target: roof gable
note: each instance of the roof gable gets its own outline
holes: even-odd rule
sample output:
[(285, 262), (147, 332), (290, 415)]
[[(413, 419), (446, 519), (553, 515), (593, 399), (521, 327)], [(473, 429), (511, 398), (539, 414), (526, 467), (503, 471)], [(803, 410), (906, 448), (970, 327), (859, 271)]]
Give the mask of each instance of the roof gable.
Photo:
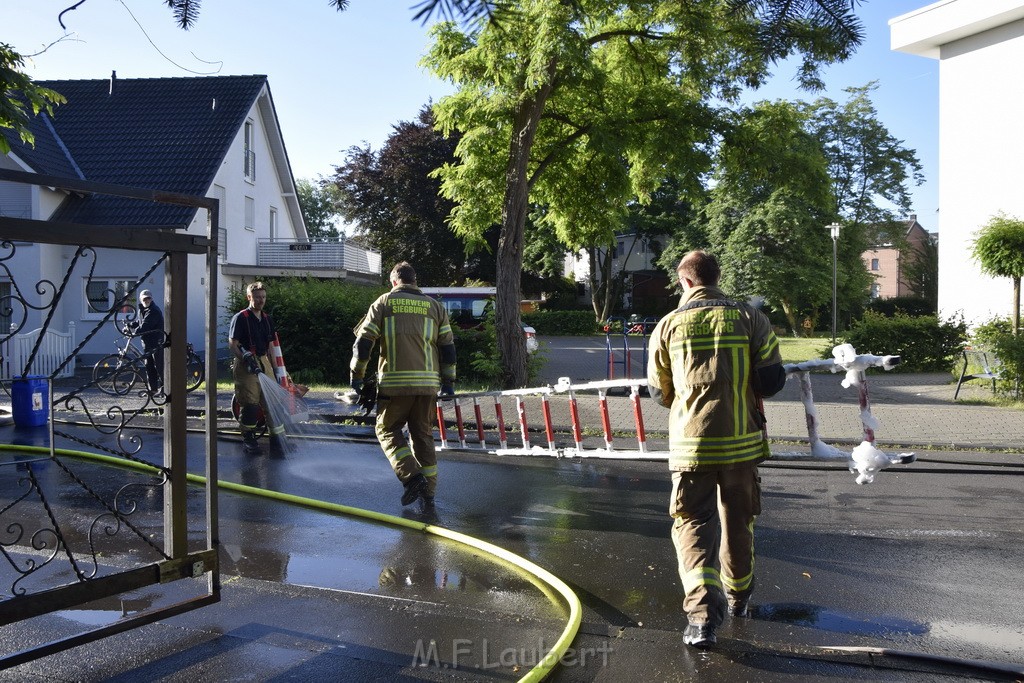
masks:
[[(67, 97), (67, 102), (54, 110), (51, 132), (43, 115), (34, 117), (31, 128), (37, 137), (37, 149), (12, 144), (16, 154), (39, 172), (144, 188), (204, 196), (241, 126), (268, 79), (264, 75), (181, 78), (41, 81), (37, 84), (54, 90)], [(57, 210), (53, 220), (94, 224), (141, 225), (188, 225), (196, 209), (114, 197), (73, 195)], [(57, 154), (63, 144), (68, 154)], [(75, 166), (82, 171), (80, 175), (73, 172)]]

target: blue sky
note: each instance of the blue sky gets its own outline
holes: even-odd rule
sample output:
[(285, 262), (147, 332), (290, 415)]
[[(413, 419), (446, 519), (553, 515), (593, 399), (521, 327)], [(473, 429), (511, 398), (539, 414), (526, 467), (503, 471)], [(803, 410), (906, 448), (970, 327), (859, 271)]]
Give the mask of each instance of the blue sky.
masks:
[[(447, 85), (425, 73), (417, 64), (427, 45), (427, 29), (411, 19), (413, 0), (352, 0), (346, 12), (336, 12), (323, 0), (216, 0), (203, 3), (198, 23), (188, 32), (177, 28), (162, 0), (89, 0), (63, 17), (69, 36), (30, 60), (28, 72), (35, 79), (108, 78), (115, 69), (119, 78), (170, 77), (197, 75), (267, 74), (296, 179), (330, 175), (349, 147), (367, 142), (378, 148), (398, 121), (413, 119), (422, 105), (451, 91)], [(882, 121), (905, 146), (917, 150), (927, 182), (914, 190), (914, 210), (925, 229), (937, 230), (938, 61), (890, 52), (888, 19), (929, 5), (928, 0), (868, 0), (857, 9), (866, 29), (866, 41), (853, 59), (825, 70), (826, 93), (800, 93), (793, 84), (794, 67), (782, 64), (777, 77), (751, 99), (813, 99), (821, 94), (844, 101), (843, 88), (879, 81), (873, 99)], [(0, 38), (28, 56), (65, 35), (57, 16), (78, 0), (3, 0), (4, 31)]]

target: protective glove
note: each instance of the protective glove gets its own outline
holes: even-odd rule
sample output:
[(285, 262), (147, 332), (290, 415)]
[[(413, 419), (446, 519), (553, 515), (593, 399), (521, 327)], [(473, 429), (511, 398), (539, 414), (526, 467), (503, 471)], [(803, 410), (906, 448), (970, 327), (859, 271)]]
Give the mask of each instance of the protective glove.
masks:
[(256, 375), (261, 373), (262, 369), (255, 355), (250, 351), (247, 350), (243, 352), (242, 359), (247, 364), (247, 368), (250, 373)]
[(352, 378), (350, 385), (354, 392), (360, 393), (362, 389), (365, 381), (361, 378)]
[(442, 383), (440, 390), (439, 395), (446, 398), (450, 397), (454, 397), (455, 393), (454, 385), (451, 383)]

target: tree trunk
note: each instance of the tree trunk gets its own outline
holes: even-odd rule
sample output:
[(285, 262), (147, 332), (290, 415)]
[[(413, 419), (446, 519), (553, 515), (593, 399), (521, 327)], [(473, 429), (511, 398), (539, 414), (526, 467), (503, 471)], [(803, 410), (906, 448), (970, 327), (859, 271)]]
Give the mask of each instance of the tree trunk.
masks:
[(781, 303), (784, 314), (790, 327), (791, 332), (795, 338), (799, 335), (799, 329), (795, 317), (795, 313), (791, 305), (788, 301), (784, 300)]
[(1021, 283), (1021, 277), (1014, 278), (1013, 295), (1012, 326), (1013, 334), (1015, 337), (1019, 335), (1020, 327), (1020, 305)]
[(542, 88), (534, 98), (523, 101), (518, 107), (514, 118), (508, 165), (506, 171), (506, 187), (502, 210), (502, 223), (497, 252), (496, 285), (496, 333), (502, 368), (502, 384), (505, 389), (524, 387), (527, 381), (527, 353), (521, 323), (520, 308), (524, 229), (529, 209), (528, 198), (529, 189), (528, 164), (537, 129), (550, 89), (550, 85)]

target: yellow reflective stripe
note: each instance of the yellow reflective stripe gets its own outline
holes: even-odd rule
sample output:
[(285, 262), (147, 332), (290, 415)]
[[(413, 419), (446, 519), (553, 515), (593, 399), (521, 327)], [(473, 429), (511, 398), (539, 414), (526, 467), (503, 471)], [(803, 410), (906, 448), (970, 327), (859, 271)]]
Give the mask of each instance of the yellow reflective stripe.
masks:
[(450, 364), (448, 365), (442, 365), (441, 375), (446, 379), (451, 380), (455, 380), (457, 376), (456, 368), (456, 364)]
[(431, 466), (421, 467), (421, 472), (424, 476), (428, 477), (437, 476), (437, 465), (433, 465)]
[(774, 332), (770, 332), (765, 345), (760, 349), (760, 356), (761, 360), (765, 360), (769, 359), (778, 347), (780, 342)]
[(389, 367), (394, 367), (396, 363), (397, 359), (396, 318), (392, 316), (385, 319), (384, 324), (384, 345), (386, 348), (386, 356)]
[(741, 349), (745, 349), (749, 347), (749, 340), (745, 337), (726, 337), (722, 338), (688, 338), (671, 342), (669, 348), (670, 352), (701, 350), (708, 350), (731, 349), (736, 348)]
[(397, 462), (411, 455), (412, 454), (411, 449), (407, 446), (403, 446), (398, 449), (392, 454), (388, 455), (389, 460), (393, 463)]
[(731, 385), (733, 412), (733, 434), (741, 434), (745, 425), (745, 421), (740, 422), (744, 412), (743, 407), (745, 403), (742, 399), (740, 382), (742, 370), (740, 366), (741, 361), (738, 347), (730, 347), (731, 363), (733, 371), (730, 375), (731, 381)]
[(276, 425), (271, 427), (270, 432), (271, 435), (281, 435), (285, 433), (285, 429), (283, 425)]
[(701, 585), (722, 588), (719, 571), (713, 567), (697, 567), (687, 572), (682, 578), (684, 590), (687, 594), (691, 592)]
[(364, 323), (356, 336), (364, 336), (375, 340), (380, 334), (380, 329), (375, 323), (368, 321), (364, 322)]
[(423, 343), (424, 365), (425, 369), (429, 371), (436, 371), (434, 364), (434, 355), (432, 352), (432, 346), (434, 338), (434, 332), (435, 324), (434, 320), (425, 315), (423, 325)]
[(441, 326), (438, 332), (439, 336), (443, 336), (452, 333), (452, 329), (449, 323)]
[(710, 448), (727, 448), (733, 446), (744, 446), (753, 443), (760, 443), (762, 439), (762, 432), (757, 431), (733, 436), (711, 436), (685, 437), (673, 438), (671, 442), (689, 446), (706, 446)]
[(753, 540), (754, 528), (754, 519), (748, 525), (748, 529), (752, 540), (751, 545), (751, 570), (749, 574), (743, 577), (734, 578), (722, 574), (722, 581), (728, 591), (735, 592), (740, 592), (748, 590), (751, 586), (754, 577), (755, 557)]
[(670, 455), (670, 465), (675, 466), (691, 467), (701, 465), (724, 465), (741, 463), (764, 458), (766, 454), (760, 445), (738, 452), (718, 454), (701, 451), (680, 453), (672, 449)]

